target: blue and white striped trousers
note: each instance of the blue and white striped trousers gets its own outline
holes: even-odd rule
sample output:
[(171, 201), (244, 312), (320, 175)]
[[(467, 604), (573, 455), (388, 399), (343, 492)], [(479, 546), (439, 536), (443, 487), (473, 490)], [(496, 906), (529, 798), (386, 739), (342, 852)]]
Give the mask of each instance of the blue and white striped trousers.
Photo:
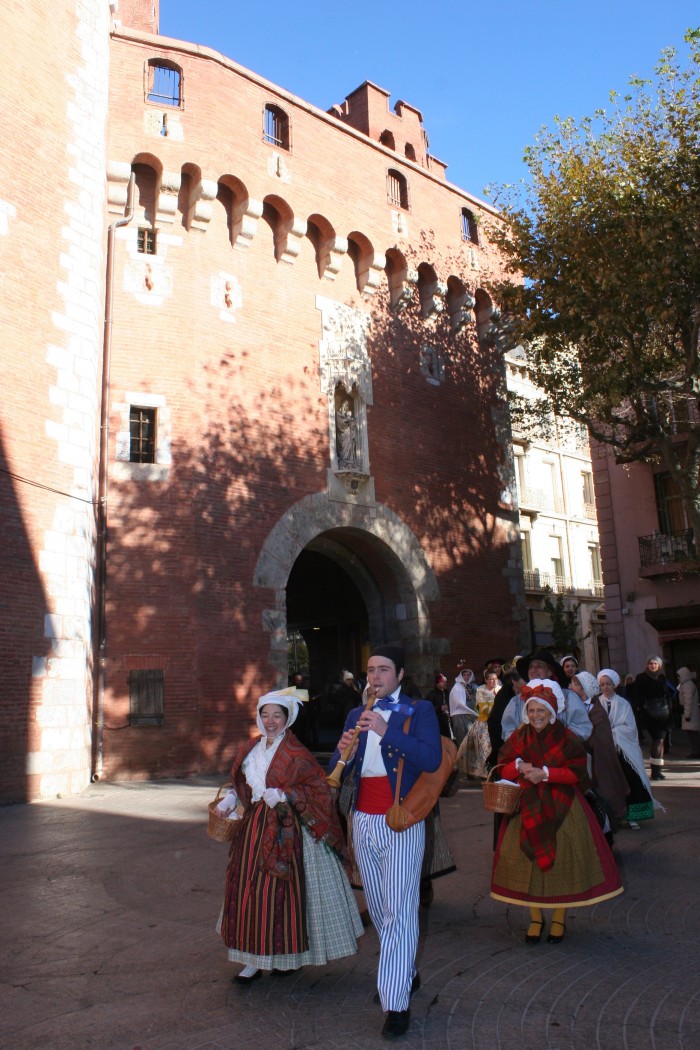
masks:
[(419, 886), (425, 842), (425, 825), (422, 821), (401, 833), (394, 832), (387, 825), (384, 816), (355, 811), (353, 815), (353, 846), (371, 918), (379, 937), (380, 951), (377, 984), (383, 1011), (402, 1011), (409, 1008), (411, 984), (414, 976), (419, 927)]

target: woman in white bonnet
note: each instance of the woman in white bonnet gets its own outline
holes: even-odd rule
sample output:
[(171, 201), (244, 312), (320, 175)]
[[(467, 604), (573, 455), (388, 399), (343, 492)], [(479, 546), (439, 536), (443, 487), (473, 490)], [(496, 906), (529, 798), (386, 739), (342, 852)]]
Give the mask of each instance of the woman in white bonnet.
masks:
[(600, 684), (594, 675), (585, 671), (577, 671), (570, 681), (570, 688), (580, 696), (586, 706), (593, 729), (591, 735), (584, 743), (591, 757), (590, 770), (594, 791), (604, 800), (608, 812), (613, 821), (613, 826), (627, 818), (627, 799), (630, 789), (620, 765), (607, 711), (600, 701)]
[(223, 801), (226, 813), (242, 807), (242, 816), (230, 848), (224, 904), (218, 928), (227, 947), (229, 960), (245, 966), (233, 981), (246, 985), (259, 978), (264, 970), (285, 974), (305, 965), (322, 965), (330, 960), (354, 954), (363, 928), (356, 902), (345, 871), (349, 863), (335, 805), (325, 775), (315, 758), (289, 730), (307, 693), (294, 687), (265, 694), (258, 702), (256, 722), (261, 735), (238, 745), (230, 772), (233, 789)]
[(524, 702), (523, 723), (506, 741), (497, 756), (503, 778), (520, 784), (520, 809), (503, 820), (494, 856), (490, 896), (499, 901), (529, 907), (530, 921), (525, 940), (529, 944), (538, 944), (542, 937), (545, 911), (552, 914), (547, 942), (555, 944), (564, 940), (566, 909), (595, 904), (618, 895), (623, 890), (614, 860), (596, 818), (583, 797), (590, 785), (584, 743), (556, 717), (564, 706), (564, 695), (556, 681), (532, 679), (520, 692)]
[(651, 786), (645, 770), (644, 760), (639, 743), (638, 729), (634, 713), (628, 701), (615, 692), (620, 683), (620, 676), (614, 669), (606, 668), (600, 671), (597, 676), (601, 689), (601, 703), (607, 711), (621, 767), (630, 789), (627, 799), (627, 821), (630, 828), (639, 829), (639, 822), (653, 818), (655, 808), (664, 808), (652, 797)]

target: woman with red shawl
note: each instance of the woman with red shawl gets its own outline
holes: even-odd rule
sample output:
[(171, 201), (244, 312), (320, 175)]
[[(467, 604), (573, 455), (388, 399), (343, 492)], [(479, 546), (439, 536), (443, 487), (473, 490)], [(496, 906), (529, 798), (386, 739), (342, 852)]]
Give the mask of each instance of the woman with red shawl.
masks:
[(623, 891), (615, 862), (599, 825), (583, 794), (590, 786), (586, 764), (586, 752), (582, 741), (557, 719), (558, 712), (564, 708), (564, 697), (556, 681), (532, 680), (519, 694), (524, 701), (523, 725), (510, 736), (499, 753), (502, 778), (520, 783), (521, 791), (520, 811), (503, 821), (493, 861), (491, 897), (506, 902), (530, 907), (530, 923), (526, 937), (527, 943), (539, 943), (543, 930), (543, 910), (553, 910), (548, 943), (557, 943), (564, 939), (566, 908), (590, 905), (616, 896)]
[(257, 706), (257, 723), (261, 735), (238, 746), (231, 772), (233, 789), (222, 802), (223, 812), (243, 812), (230, 848), (224, 904), (218, 928), (227, 947), (229, 960), (245, 965), (234, 981), (247, 985), (261, 976), (264, 969), (286, 974), (304, 965), (322, 965), (331, 960), (354, 954), (364, 927), (345, 871), (350, 867), (334, 801), (321, 766), (289, 730), (307, 693), (290, 688), (261, 696)]

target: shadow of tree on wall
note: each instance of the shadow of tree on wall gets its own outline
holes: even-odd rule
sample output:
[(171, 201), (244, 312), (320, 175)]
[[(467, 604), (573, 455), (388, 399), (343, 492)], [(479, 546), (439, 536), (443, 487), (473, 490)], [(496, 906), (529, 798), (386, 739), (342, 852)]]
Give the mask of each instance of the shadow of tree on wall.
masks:
[[(455, 276), (440, 282), (428, 272), (422, 272), (420, 260), (437, 256), (432, 233), (423, 234), (419, 248), (405, 251), (406, 261), (420, 275), (410, 297), (397, 299), (385, 283), (373, 302), (369, 346), (373, 369), (375, 407), (388, 408), (404, 421), (405, 440), (413, 450), (411, 484), (404, 487), (404, 495), (411, 493), (418, 533), (431, 549), (431, 537), (440, 538), (443, 562), (435, 569), (439, 576), (475, 557), (481, 558), (501, 549), (504, 540), (495, 515), (513, 517), (514, 488), (510, 424), (507, 405), (505, 370), (490, 319), (490, 301), (471, 278), (471, 287)], [(462, 405), (461, 424), (447, 430), (442, 412), (444, 387), (448, 387), (450, 400), (458, 399)], [(458, 255), (442, 255), (441, 273), (459, 274), (465, 263)], [(478, 324), (474, 308), (484, 311)]]
[[(253, 365), (244, 351), (229, 349), (201, 368), (178, 398), (185, 407), (191, 394), (189, 424), (176, 430), (167, 482), (110, 480), (107, 619), (106, 772), (110, 776), (225, 770), (235, 742), (254, 728), (254, 702), (261, 693), (279, 684), (269, 663), (269, 632), (260, 632), (266, 610), (274, 609), (275, 592), (253, 586), (254, 570), (265, 539), (284, 513), (302, 498), (326, 490), (326, 472), (330, 465), (327, 397), (318, 389), (318, 345), (296, 378), (282, 360), (278, 379), (250, 390)], [(495, 580), (493, 602), (500, 601), (504, 636), (516, 635), (502, 606), (509, 587), (503, 576), (505, 540), (501, 518), (513, 520), (512, 507), (500, 500), (511, 474), (504, 373), (499, 354), (484, 330), (479, 338), (473, 312), (465, 307), (458, 325), (455, 318), (464, 286), (434, 295), (452, 308), (430, 310), (428, 274), (399, 309), (392, 302), (392, 290), (386, 283), (369, 302), (356, 298), (347, 304), (371, 313), (368, 352), (371, 360), (374, 403), (368, 410), (369, 456), (378, 502), (388, 505), (414, 533), (432, 565), (442, 593), (462, 588), (465, 568), (480, 563), (481, 578)], [(160, 727), (129, 727), (128, 667), (165, 666), (165, 724)], [(478, 618), (465, 613), (459, 656), (486, 644)], [(447, 430), (443, 409), (445, 397), (462, 405), (457, 426)], [(197, 758), (192, 760), (192, 740), (198, 740)], [(427, 237), (420, 254), (433, 250)], [(445, 263), (458, 272), (459, 259)], [(489, 594), (479, 599), (488, 608)]]
[(29, 796), (27, 758), (30, 747), (30, 716), (34, 683), (32, 675), (33, 658), (50, 655), (49, 641), (44, 636), (43, 610), (48, 608), (47, 599), (39, 578), (16, 490), (4, 450), (4, 443), (0, 440), (0, 569), (2, 584), (0, 591), (0, 640), (3, 652), (2, 704), (0, 722), (0, 804), (28, 801)]

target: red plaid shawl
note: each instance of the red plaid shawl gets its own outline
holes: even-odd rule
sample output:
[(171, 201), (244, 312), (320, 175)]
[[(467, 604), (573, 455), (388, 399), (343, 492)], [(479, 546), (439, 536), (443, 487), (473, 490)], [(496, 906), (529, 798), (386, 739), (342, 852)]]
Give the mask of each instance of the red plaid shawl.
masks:
[[(575, 796), (575, 785), (544, 782), (536, 785), (522, 779), (520, 846), (527, 856), (545, 873), (554, 865), (556, 854), (556, 835), (568, 812)], [(498, 756), (499, 763), (512, 763), (517, 757), (541, 769), (545, 765), (551, 769), (567, 767), (577, 775), (579, 788), (585, 792), (590, 786), (586, 764), (586, 752), (580, 739), (557, 720), (538, 733), (529, 725), (523, 725), (505, 742)]]
[[(279, 788), (287, 794), (287, 802), (270, 809), (263, 803), (265, 810), (265, 827), (260, 865), (279, 878), (289, 878), (295, 833), (294, 821), (289, 811), (291, 807), (316, 840), (322, 841), (336, 853), (349, 871), (349, 861), (335, 805), (323, 771), (314, 757), (291, 732), (287, 731), (269, 767), (266, 779), (267, 786)], [(246, 811), (251, 807), (251, 791), (241, 770), (242, 762), (261, 737), (257, 737), (240, 745), (233, 761), (231, 780)]]

